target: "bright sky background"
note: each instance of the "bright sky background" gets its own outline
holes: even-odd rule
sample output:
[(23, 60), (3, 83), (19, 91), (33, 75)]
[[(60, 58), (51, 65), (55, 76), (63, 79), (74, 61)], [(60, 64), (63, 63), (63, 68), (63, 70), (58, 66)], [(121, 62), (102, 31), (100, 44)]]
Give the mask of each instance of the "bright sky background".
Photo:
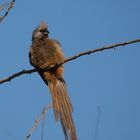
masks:
[[(28, 58), (28, 52), (31, 42), (32, 31), (38, 26), (41, 21), (48, 23), (51, 38), (54, 38), (60, 41), (66, 57), (72, 56), (80, 52), (116, 43), (140, 38), (140, 20), (139, 16), (140, 12), (140, 0), (25, 0), (16, 0), (15, 5), (3, 22), (0, 25), (0, 79), (4, 78), (23, 69), (31, 69)], [(73, 116), (77, 130), (78, 140), (139, 140), (140, 138), (140, 52), (140, 43), (138, 43), (113, 50), (109, 50), (102, 52), (82, 57), (78, 59), (65, 64), (65, 79), (68, 85), (69, 94), (73, 103), (74, 111)], [(13, 80), (11, 82), (0, 85), (0, 140), (24, 140), (33, 124), (35, 119), (39, 116), (43, 109), (44, 105), (49, 105), (51, 102), (50, 94), (47, 87), (37, 73), (28, 75), (24, 75)], [(55, 122), (52, 109), (51, 111), (50, 109), (46, 116), (44, 140), (64, 140), (63, 133), (60, 124)], [(37, 140), (41, 139), (41, 123), (32, 135), (31, 140)], [(98, 128), (98, 137), (95, 139), (95, 130), (97, 122), (98, 105), (101, 109), (100, 114), (100, 120)], [(0, 0), (0, 4), (5, 2), (9, 2), (9, 0)]]

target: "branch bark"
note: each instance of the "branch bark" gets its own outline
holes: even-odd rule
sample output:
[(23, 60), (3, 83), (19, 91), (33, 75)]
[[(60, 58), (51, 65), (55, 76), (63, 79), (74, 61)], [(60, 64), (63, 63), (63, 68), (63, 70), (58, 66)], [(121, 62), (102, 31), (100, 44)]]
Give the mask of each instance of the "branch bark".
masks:
[(128, 44), (132, 44), (140, 42), (140, 39), (135, 39), (137, 40), (133, 40), (119, 43), (114, 44), (107, 46), (106, 46), (99, 48), (91, 50), (90, 50), (83, 52), (82, 52), (71, 57), (64, 60), (64, 61), (57, 64), (52, 65), (42, 70), (43, 69), (37, 69), (33, 68), (35, 69), (26, 70), (22, 70), (18, 72), (13, 74), (8, 77), (1, 80), (0, 79), (0, 84), (10, 81), (15, 78), (25, 74), (29, 74), (39, 71), (47, 71), (53, 68), (55, 68), (63, 64), (78, 58), (85, 55), (89, 55), (93, 53), (100, 52), (106, 50), (120, 47), (130, 45)]

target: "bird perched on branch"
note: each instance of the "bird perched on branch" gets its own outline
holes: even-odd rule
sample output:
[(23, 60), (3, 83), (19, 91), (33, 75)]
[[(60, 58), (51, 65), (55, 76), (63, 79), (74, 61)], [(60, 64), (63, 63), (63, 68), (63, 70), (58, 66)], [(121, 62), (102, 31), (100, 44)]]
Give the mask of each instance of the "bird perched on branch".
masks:
[[(38, 73), (49, 88), (51, 94), (54, 113), (54, 115), (56, 120), (60, 120), (61, 124), (65, 137), (66, 140), (70, 139), (71, 140), (77, 140), (76, 131), (73, 120), (72, 115), (73, 108), (70, 99), (68, 95), (67, 89), (65, 81), (63, 77), (64, 67), (63, 65), (60, 66), (56, 68), (53, 68), (47, 71), (39, 71)], [(49, 33), (48, 28), (46, 24), (42, 22), (33, 32), (32, 37), (32, 45), (29, 52), (29, 57), (31, 65), (35, 67), (36, 68), (43, 69), (47, 67), (58, 63), (63, 61), (64, 59), (64, 55), (61, 49), (60, 43), (56, 40), (50, 39), (48, 36)]]

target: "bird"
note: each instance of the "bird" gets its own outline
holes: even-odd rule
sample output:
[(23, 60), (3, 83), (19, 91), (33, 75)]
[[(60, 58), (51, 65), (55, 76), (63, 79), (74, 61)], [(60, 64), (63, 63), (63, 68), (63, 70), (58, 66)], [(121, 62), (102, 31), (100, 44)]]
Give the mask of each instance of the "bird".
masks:
[[(45, 83), (48, 87), (51, 94), (53, 110), (55, 118), (56, 121), (60, 121), (62, 128), (64, 134), (65, 140), (77, 140), (77, 137), (76, 130), (72, 115), (73, 109), (73, 108), (70, 97), (69, 97), (66, 83), (64, 79), (64, 64), (54, 68), (50, 69), (47, 71), (38, 71), (39, 74)], [(32, 43), (29, 52), (29, 58), (30, 64), (34, 67), (38, 69), (44, 69), (49, 66), (54, 65), (61, 62), (65, 60), (64, 54), (63, 52), (59, 41), (54, 39), (49, 38), (49, 33), (48, 26), (45, 22), (41, 22), (38, 27), (34, 30), (33, 29), (32, 38)]]

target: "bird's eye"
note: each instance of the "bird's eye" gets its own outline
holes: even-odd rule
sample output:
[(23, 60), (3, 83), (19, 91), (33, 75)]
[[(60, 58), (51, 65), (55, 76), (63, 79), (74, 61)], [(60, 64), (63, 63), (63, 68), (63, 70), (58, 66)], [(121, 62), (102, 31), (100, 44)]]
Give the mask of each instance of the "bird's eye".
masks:
[(42, 30), (39, 31), (42, 32), (43, 32), (43, 33), (47, 31), (46, 29), (42, 29)]

